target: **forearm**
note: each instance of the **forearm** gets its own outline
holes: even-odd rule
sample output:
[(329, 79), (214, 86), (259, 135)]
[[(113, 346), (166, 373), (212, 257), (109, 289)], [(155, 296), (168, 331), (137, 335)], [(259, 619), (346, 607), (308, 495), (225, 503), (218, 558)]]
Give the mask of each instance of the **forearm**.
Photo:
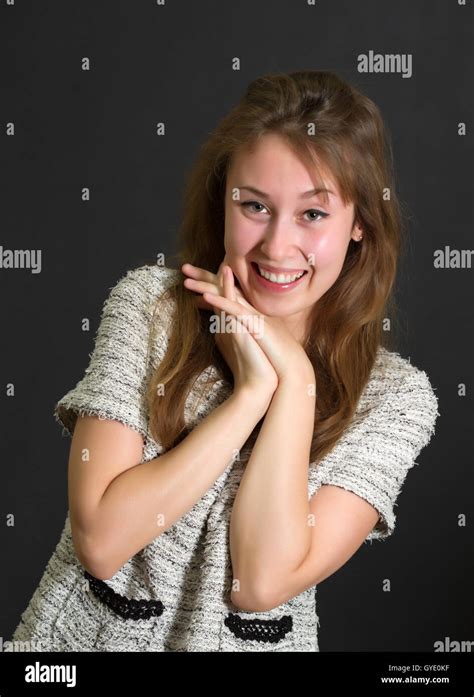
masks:
[(309, 504), (308, 499), (308, 467), (314, 427), (315, 399), (307, 385), (314, 384), (314, 377), (307, 374), (281, 383), (274, 395), (240, 484), (233, 507), (230, 529), (230, 545), (234, 579), (239, 580), (240, 590), (233, 597), (252, 596), (256, 589), (267, 589), (274, 579), (297, 568), (309, 550), (311, 530), (308, 525)]
[(213, 411), (177, 446), (163, 455), (125, 471), (110, 483), (98, 506), (94, 522), (95, 530), (92, 538), (101, 559), (100, 565), (108, 579), (130, 558), (170, 527), (189, 510), (205, 493), (231, 462), (235, 450), (240, 449), (264, 413), (267, 406), (254, 394), (240, 391), (233, 394)]

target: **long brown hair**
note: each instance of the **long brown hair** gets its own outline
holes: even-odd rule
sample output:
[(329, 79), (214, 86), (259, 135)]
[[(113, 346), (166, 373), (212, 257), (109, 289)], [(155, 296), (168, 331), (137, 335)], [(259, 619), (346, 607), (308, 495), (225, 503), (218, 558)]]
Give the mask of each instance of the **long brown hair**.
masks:
[[(317, 383), (316, 411), (311, 461), (317, 462), (330, 452), (350, 422), (361, 394), (369, 378), (380, 346), (393, 350), (396, 306), (394, 290), (398, 259), (402, 251), (402, 228), (400, 206), (395, 191), (392, 146), (379, 109), (371, 100), (333, 72), (309, 71), (265, 75), (251, 82), (243, 98), (221, 121), (202, 146), (186, 183), (176, 262), (179, 279), (164, 296), (175, 300), (175, 312), (171, 325), (166, 355), (151, 377), (147, 391), (151, 433), (168, 451), (188, 434), (183, 414), (186, 399), (196, 380), (210, 366), (215, 366), (219, 374), (233, 386), (233, 377), (209, 330), (209, 312), (195, 306), (195, 294), (184, 287), (181, 266), (185, 261), (216, 273), (224, 257), (224, 222), (226, 175), (233, 157), (240, 148), (251, 145), (264, 134), (274, 133), (282, 136), (319, 179), (318, 162), (324, 163), (337, 183), (344, 203), (354, 202), (354, 221), (359, 223), (363, 231), (362, 242), (350, 241), (341, 273), (331, 288), (319, 299), (308, 324), (310, 328), (304, 347), (314, 367)], [(388, 320), (392, 329), (385, 332), (381, 323)], [(251, 435), (255, 438), (261, 425), (261, 421)]]

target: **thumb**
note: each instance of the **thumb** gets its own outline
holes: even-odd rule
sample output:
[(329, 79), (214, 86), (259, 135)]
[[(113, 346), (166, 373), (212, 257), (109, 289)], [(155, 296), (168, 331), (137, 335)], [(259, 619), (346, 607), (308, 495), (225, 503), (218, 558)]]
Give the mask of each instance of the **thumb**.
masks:
[(220, 265), (218, 270), (218, 274), (220, 274), (222, 272), (223, 266), (228, 265), (227, 252), (226, 252), (224, 257)]

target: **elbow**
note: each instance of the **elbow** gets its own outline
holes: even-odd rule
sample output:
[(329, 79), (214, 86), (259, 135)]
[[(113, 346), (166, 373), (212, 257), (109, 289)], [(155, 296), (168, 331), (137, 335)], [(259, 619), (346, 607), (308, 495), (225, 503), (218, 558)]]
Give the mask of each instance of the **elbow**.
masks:
[(81, 564), (86, 571), (92, 576), (96, 579), (104, 581), (111, 578), (115, 574), (104, 571), (101, 567), (90, 565), (86, 566), (82, 561)]
[(84, 562), (80, 562), (83, 567), (90, 575), (99, 580), (103, 580), (104, 581), (113, 577), (116, 572), (110, 570), (100, 562), (90, 562), (87, 560)]
[(94, 577), (99, 580), (106, 580), (112, 578), (115, 574), (117, 570), (113, 570), (103, 557), (76, 553), (77, 558), (85, 570)]
[(281, 605), (282, 601), (277, 588), (271, 583), (248, 583), (250, 582), (242, 583), (239, 582), (236, 588), (231, 592), (230, 597), (232, 604), (237, 608), (243, 611), (252, 612), (262, 612), (269, 611)]
[(107, 555), (102, 552), (97, 541), (80, 535), (77, 530), (72, 532), (72, 536), (73, 544), (76, 556), (82, 567), (91, 575), (100, 580), (106, 580), (111, 578), (117, 572), (112, 569), (108, 560)]

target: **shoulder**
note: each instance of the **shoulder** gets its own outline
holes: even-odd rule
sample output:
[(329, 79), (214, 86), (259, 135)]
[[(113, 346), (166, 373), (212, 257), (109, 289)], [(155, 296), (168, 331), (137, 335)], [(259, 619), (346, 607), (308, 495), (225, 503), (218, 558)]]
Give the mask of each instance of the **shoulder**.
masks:
[(145, 315), (149, 320), (158, 299), (177, 282), (181, 275), (180, 271), (164, 266), (146, 264), (127, 270), (110, 289), (104, 310), (112, 311), (120, 306), (123, 310), (131, 315)]
[(420, 424), (425, 423), (430, 431), (439, 415), (439, 402), (436, 390), (426, 371), (411, 363), (410, 359), (402, 357), (399, 353), (380, 347), (369, 381), (364, 391), (364, 403), (370, 402), (373, 406), (382, 405), (386, 408), (379, 410), (386, 414), (388, 418), (393, 418), (394, 414), (404, 417), (416, 419)]
[(377, 356), (371, 378), (375, 382), (382, 386), (384, 383), (387, 389), (395, 389), (402, 385), (410, 385), (414, 390), (418, 388), (426, 390), (433, 390), (428, 374), (422, 369), (411, 363), (411, 359), (402, 357), (399, 353), (389, 350), (383, 347), (379, 347)]
[(158, 265), (143, 265), (129, 270), (121, 277), (118, 280), (114, 288), (118, 286), (122, 290), (132, 289), (140, 294), (144, 298), (156, 298), (173, 285), (177, 281), (181, 274), (178, 270), (169, 267)]

